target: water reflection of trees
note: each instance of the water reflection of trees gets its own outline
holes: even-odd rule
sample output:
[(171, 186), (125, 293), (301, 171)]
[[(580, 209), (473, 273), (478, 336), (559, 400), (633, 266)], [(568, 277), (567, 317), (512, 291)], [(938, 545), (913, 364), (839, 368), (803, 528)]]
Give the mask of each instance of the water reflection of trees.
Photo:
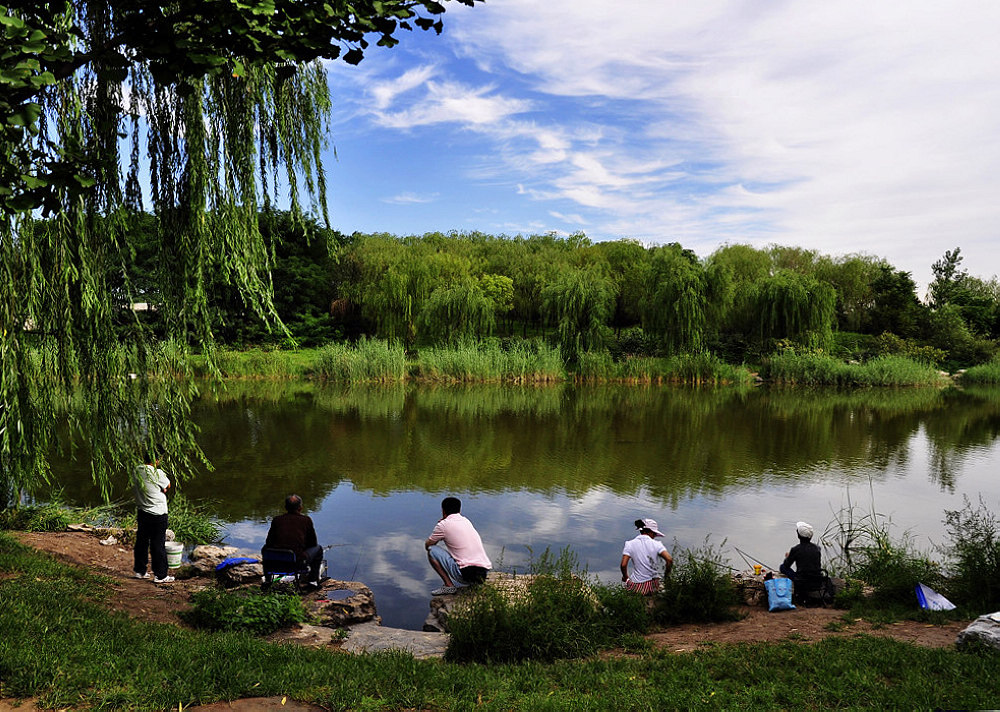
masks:
[(834, 478), (880, 479), (909, 466), (911, 444), (923, 428), (932, 452), (930, 477), (948, 489), (954, 487), (954, 474), (971, 451), (993, 444), (1000, 429), (1000, 396), (991, 392), (921, 389), (849, 391), (790, 389), (693, 389), (666, 387), (555, 387), (525, 388), (496, 386), (436, 387), (321, 387), (314, 384), (230, 383), (223, 392), (206, 396), (195, 407), (195, 417), (202, 429), (201, 443), (216, 469), (183, 484), (189, 498), (213, 500), (220, 516), (227, 520), (264, 519), (279, 510), (284, 493), (295, 490), (310, 502), (319, 502), (343, 481), (378, 495), (414, 490), (432, 493), (521, 490), (578, 495), (599, 486), (626, 496), (643, 491), (670, 507), (695, 494), (718, 495), (733, 488), (753, 489)]
[(578, 495), (598, 485), (626, 495), (643, 490), (669, 505), (697, 493), (718, 494), (731, 487), (747, 488), (836, 477), (880, 478), (909, 464), (909, 444), (923, 426), (938, 457), (932, 475), (946, 487), (954, 484), (949, 474), (970, 446), (992, 444), (997, 432), (998, 403), (955, 391), (922, 389), (850, 391), (788, 389), (716, 390), (657, 387), (517, 388), (489, 386), (453, 388), (299, 388), (251, 397), (252, 385), (199, 408), (198, 417), (206, 436), (205, 447), (218, 470), (208, 481), (218, 491), (238, 492), (236, 508), (263, 516), (274, 509), (274, 493), (294, 489), (318, 498), (343, 481), (380, 495), (415, 489), (428, 492), (528, 490)]

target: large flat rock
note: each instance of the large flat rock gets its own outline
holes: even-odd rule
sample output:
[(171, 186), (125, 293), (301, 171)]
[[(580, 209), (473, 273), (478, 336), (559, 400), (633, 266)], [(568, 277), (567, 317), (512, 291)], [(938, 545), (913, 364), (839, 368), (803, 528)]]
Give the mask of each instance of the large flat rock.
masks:
[(449, 636), (442, 633), (407, 630), (381, 626), (372, 621), (349, 627), (349, 634), (341, 649), (353, 653), (370, 653), (394, 650), (407, 652), (419, 659), (443, 657), (448, 644)]

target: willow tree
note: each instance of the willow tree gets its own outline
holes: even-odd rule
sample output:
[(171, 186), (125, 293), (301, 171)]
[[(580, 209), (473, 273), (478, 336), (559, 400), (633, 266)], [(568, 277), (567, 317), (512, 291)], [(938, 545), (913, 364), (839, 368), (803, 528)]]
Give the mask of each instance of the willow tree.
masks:
[(675, 243), (655, 249), (652, 257), (651, 274), (643, 315), (643, 328), (657, 338), (668, 352), (695, 351), (702, 349), (711, 323), (727, 300), (729, 272), (719, 269), (706, 269), (694, 253)]
[(612, 313), (614, 302), (613, 288), (607, 277), (598, 268), (574, 269), (564, 271), (551, 283), (542, 290), (543, 311), (557, 327), (560, 346), (563, 358), (570, 363), (576, 362), (582, 352), (602, 348), (610, 331), (607, 323)]
[(836, 316), (835, 310), (837, 295), (833, 287), (813, 276), (783, 270), (756, 283), (754, 290), (760, 340), (786, 339), (811, 347), (825, 347), (829, 345)]
[[(188, 414), (194, 388), (185, 371), (185, 351), (193, 345), (210, 351), (212, 338), (207, 289), (209, 271), (220, 270), (252, 310), (280, 326), (272, 304), (269, 273), (273, 249), (256, 224), (259, 208), (286, 201), (295, 216), (310, 208), (326, 215), (321, 157), (330, 102), (321, 60), (338, 58), (356, 65), (373, 38), (382, 46), (393, 46), (399, 29), (441, 29), (441, 4), (430, 0), (177, 0), (167, 3), (142, 0), (37, 0), (0, 5), (0, 269), (0, 500), (49, 478), (48, 455), (81, 439), (90, 446), (92, 477), (106, 489), (110, 472), (134, 460), (140, 447), (156, 448), (172, 459), (178, 475), (199, 454)], [(125, 236), (147, 208), (157, 214), (158, 312), (172, 338), (156, 344), (144, 323), (130, 309), (136, 293), (127, 280), (133, 258)], [(54, 422), (68, 417), (69, 436), (57, 439)], [(128, 330), (112, 328), (125, 314), (131, 320)]]

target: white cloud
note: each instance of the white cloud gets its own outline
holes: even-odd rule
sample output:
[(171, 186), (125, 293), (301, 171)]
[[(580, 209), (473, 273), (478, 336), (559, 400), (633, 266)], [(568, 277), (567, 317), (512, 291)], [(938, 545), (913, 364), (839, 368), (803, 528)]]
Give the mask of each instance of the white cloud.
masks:
[(426, 83), (436, 72), (436, 68), (432, 65), (426, 65), (408, 70), (396, 79), (376, 82), (372, 84), (368, 91), (374, 100), (374, 108), (381, 111), (389, 108), (398, 97)]
[(382, 202), (393, 204), (423, 204), (433, 202), (439, 198), (439, 193), (428, 194), (422, 195), (410, 192), (405, 192), (388, 198), (384, 198)]
[(471, 87), (458, 82), (447, 82), (427, 81), (425, 86), (426, 90), (412, 105), (402, 110), (392, 111), (389, 106), (377, 108), (374, 113), (380, 125), (393, 128), (408, 128), (443, 123), (454, 123), (462, 125), (481, 126), (493, 124), (513, 115), (527, 111), (531, 107), (528, 101), (496, 95), (494, 87)]
[[(504, 146), (510, 166), (548, 165), (546, 176), (519, 177), (525, 193), (550, 201), (564, 200), (595, 211), (598, 229), (611, 231), (628, 227), (643, 235), (684, 235), (709, 247), (725, 240), (785, 241), (836, 253), (862, 250), (890, 255), (904, 268), (924, 271), (947, 248), (962, 243), (965, 254), (985, 258), (1000, 221), (1000, 173), (1000, 57), (992, 34), (1000, 22), (1000, 4), (989, 2), (834, 3), (658, 2), (504, 1), (464, 14), (451, 28), (469, 57), (495, 72), (514, 70), (541, 96), (580, 110), (548, 111), (537, 122), (535, 147)], [(572, 137), (586, 115), (583, 102), (600, 102), (607, 128), (596, 146), (584, 146)], [(632, 132), (615, 131), (615, 117), (633, 122)], [(643, 179), (628, 167), (644, 163), (654, 166)], [(643, 195), (634, 194), (637, 181), (650, 184)], [(685, 173), (684, 167), (701, 166), (702, 174)], [(560, 138), (549, 146), (541, 136)]]

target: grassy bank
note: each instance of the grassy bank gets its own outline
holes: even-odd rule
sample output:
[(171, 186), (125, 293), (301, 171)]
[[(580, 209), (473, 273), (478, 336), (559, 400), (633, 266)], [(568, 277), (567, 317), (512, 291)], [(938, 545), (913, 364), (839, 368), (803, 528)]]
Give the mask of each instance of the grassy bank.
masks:
[(968, 368), (962, 375), (961, 379), (963, 384), (974, 385), (993, 385), (1000, 384), (1000, 358), (996, 358), (988, 363), (975, 366)]
[[(721, 384), (749, 384), (753, 378), (746, 367), (727, 364), (713, 354), (684, 354), (668, 358), (630, 357), (616, 360), (607, 352), (584, 352), (576, 369), (568, 372), (558, 348), (536, 341), (501, 343), (496, 340), (452, 347), (426, 347), (408, 356), (401, 345), (366, 339), (355, 344), (331, 344), (315, 349), (266, 351), (254, 349), (246, 351), (219, 350), (214, 355), (216, 367), (223, 378), (282, 380), (309, 379), (353, 383), (389, 383), (405, 381), (440, 383), (494, 383), (543, 384), (573, 379), (586, 382)], [(192, 365), (196, 375), (210, 375), (205, 356), (193, 356)]]
[[(312, 380), (351, 383), (396, 383), (400, 382), (545, 384), (569, 380), (591, 383), (750, 385), (755, 377), (745, 365), (731, 365), (712, 353), (682, 354), (669, 357), (631, 356), (615, 358), (606, 351), (581, 353), (578, 364), (568, 369), (558, 349), (540, 341), (493, 341), (449, 347), (427, 347), (408, 354), (401, 345), (379, 340), (364, 340), (354, 344), (331, 344), (315, 349), (265, 351), (256, 349), (244, 351), (218, 350), (214, 361), (223, 379)], [(848, 362), (824, 352), (802, 352), (787, 348), (762, 360), (759, 375), (766, 381), (782, 384), (864, 387), (940, 386), (947, 381), (933, 366), (900, 354), (881, 355), (863, 362)], [(964, 378), (967, 383), (1000, 383), (1000, 361), (969, 369)], [(193, 356), (192, 365), (196, 375), (210, 375), (205, 356)]]
[(871, 637), (829, 640), (815, 644), (786, 643), (709, 647), (692, 654), (640, 651), (636, 656), (561, 662), (482, 665), (415, 660), (404, 654), (353, 656), (289, 645), (270, 645), (245, 634), (191, 632), (166, 625), (142, 624), (109, 612), (98, 602), (108, 583), (21, 547), (7, 535), (0, 532), (0, 697), (35, 697), (47, 708), (76, 706), (103, 709), (165, 709), (239, 697), (282, 696), (318, 703), (332, 709), (563, 710), (714, 708), (994, 708), (1000, 706), (1000, 664), (996, 655), (927, 649)]
[(895, 355), (880, 356), (862, 363), (847, 363), (826, 353), (800, 353), (789, 349), (772, 355), (764, 360), (759, 374), (767, 381), (786, 384), (861, 387), (910, 386), (941, 386), (945, 380), (934, 367), (903, 356)]

